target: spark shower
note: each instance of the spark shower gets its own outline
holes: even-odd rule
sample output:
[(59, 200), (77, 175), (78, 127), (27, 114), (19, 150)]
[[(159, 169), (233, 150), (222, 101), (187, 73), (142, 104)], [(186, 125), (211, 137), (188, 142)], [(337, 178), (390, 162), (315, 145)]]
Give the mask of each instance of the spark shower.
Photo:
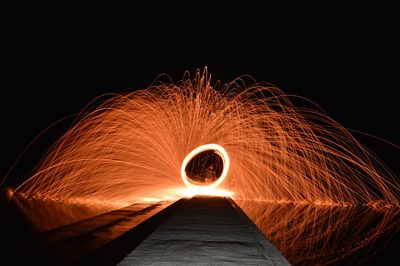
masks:
[[(198, 70), (192, 78), (187, 72), (177, 83), (156, 81), (149, 88), (115, 96), (104, 101), (99, 105), (85, 109), (66, 133), (53, 145), (32, 176), (15, 190), (28, 197), (40, 197), (61, 200), (117, 202), (124, 205), (146, 199), (168, 199), (180, 197), (186, 191), (211, 193), (218, 190), (230, 193), (235, 199), (280, 202), (305, 202), (314, 204), (345, 205), (351, 204), (398, 205), (400, 192), (398, 180), (383, 162), (353, 137), (351, 133), (317, 107), (294, 106), (291, 98), (275, 86), (265, 83), (257, 83), (245, 76), (227, 84), (211, 84), (211, 78), (206, 69), (202, 72)], [(223, 159), (223, 170), (215, 182), (205, 186), (196, 186), (187, 178), (186, 167), (196, 154), (211, 149)]]

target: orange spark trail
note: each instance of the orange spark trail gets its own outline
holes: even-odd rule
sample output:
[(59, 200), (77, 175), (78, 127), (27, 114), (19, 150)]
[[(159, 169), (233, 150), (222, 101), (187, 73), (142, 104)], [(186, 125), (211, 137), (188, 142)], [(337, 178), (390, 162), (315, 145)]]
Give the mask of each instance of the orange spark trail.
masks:
[[(200, 146), (195, 149), (188, 154), (182, 162), (181, 171), (182, 180), (188, 188), (197, 192), (202, 193), (210, 191), (210, 192), (220, 185), (226, 177), (228, 173), (230, 163), (229, 156), (224, 148), (219, 145), (215, 144), (207, 144)], [(192, 160), (194, 156), (204, 151), (211, 150), (215, 150), (221, 157), (223, 162), (223, 170), (219, 178), (214, 182), (208, 185), (204, 185), (202, 186), (194, 184), (190, 182), (185, 169), (188, 163)]]
[(336, 206), (324, 205), (283, 203), (255, 201), (236, 201), (257, 226), (293, 265), (364, 265), (382, 249), (386, 247), (389, 242), (400, 230), (400, 208), (376, 208), (369, 206)]
[(394, 175), (380, 160), (353, 137), (346, 129), (322, 112), (315, 109), (298, 108), (292, 104), (288, 96), (270, 84), (254, 83), (248, 87), (242, 78), (220, 87), (212, 85), (206, 69), (202, 74), (199, 70), (192, 80), (188, 75), (175, 84), (157, 82), (148, 88), (117, 96), (106, 101), (96, 108), (87, 112), (56, 142), (40, 165), (36, 173), (20, 186), (17, 190), (29, 197), (36, 195), (58, 199), (84, 199), (118, 202), (126, 204), (149, 198), (161, 199), (178, 197), (177, 192), (186, 188), (181, 176), (182, 162), (191, 151), (205, 144), (216, 144), (224, 148), (229, 158), (229, 171), (217, 188), (232, 193), (235, 199), (304, 202), (335, 204), (340, 203), (351, 204), (381, 202), (385, 204), (399, 204), (400, 186)]

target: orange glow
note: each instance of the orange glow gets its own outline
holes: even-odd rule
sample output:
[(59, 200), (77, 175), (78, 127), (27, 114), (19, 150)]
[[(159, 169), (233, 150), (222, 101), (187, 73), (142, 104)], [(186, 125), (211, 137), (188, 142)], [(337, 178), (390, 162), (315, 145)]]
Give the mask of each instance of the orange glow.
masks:
[[(45, 198), (64, 199), (90, 199), (104, 201), (131, 203), (151, 199), (180, 196), (176, 190), (189, 188), (188, 194), (213, 194), (217, 188), (233, 195), (235, 199), (318, 203), (328, 202), (345, 205), (380, 201), (388, 205), (399, 204), (400, 186), (396, 178), (384, 163), (353, 137), (350, 132), (317, 108), (301, 108), (293, 105), (288, 95), (271, 84), (257, 83), (246, 84), (245, 78), (220, 86), (212, 86), (206, 69), (202, 74), (199, 70), (192, 79), (187, 73), (182, 80), (176, 83), (155, 82), (149, 88), (119, 95), (104, 101), (101, 105), (84, 110), (73, 125), (53, 146), (32, 176), (16, 190), (30, 197), (37, 195)], [(224, 173), (216, 182), (206, 187), (197, 187), (187, 182), (185, 166), (198, 149), (213, 149), (220, 154), (224, 162)]]
[(177, 190), (178, 193), (184, 197), (192, 197), (198, 195), (216, 196), (225, 197), (233, 197), (234, 195), (233, 193), (227, 190), (214, 188), (205, 189), (203, 188), (188, 188), (184, 189), (181, 189)]
[[(184, 183), (189, 189), (196, 192), (196, 194), (209, 194), (222, 183), (228, 174), (229, 168), (230, 163), (228, 154), (225, 149), (221, 146), (217, 144), (206, 144), (198, 147), (191, 151), (185, 158), (182, 163), (181, 170), (181, 176)], [(200, 186), (194, 184), (189, 181), (185, 170), (187, 165), (192, 158), (198, 154), (202, 152), (208, 150), (213, 150), (222, 158), (223, 164), (223, 170), (220, 177), (214, 182), (209, 185)]]

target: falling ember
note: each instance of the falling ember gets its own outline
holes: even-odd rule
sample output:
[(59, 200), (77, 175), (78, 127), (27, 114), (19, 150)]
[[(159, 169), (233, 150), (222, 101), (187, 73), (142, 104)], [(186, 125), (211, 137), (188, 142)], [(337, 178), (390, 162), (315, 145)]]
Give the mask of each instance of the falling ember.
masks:
[(182, 180), (188, 188), (201, 192), (204, 191), (209, 191), (219, 186), (227, 176), (229, 168), (229, 156), (224, 148), (217, 144), (207, 144), (198, 147), (190, 152), (183, 161), (181, 171)]
[[(259, 83), (246, 84), (243, 78), (221, 86), (217, 83), (214, 87), (210, 82), (210, 77), (206, 70), (202, 73), (198, 71), (193, 79), (187, 73), (182, 80), (176, 83), (163, 83), (158, 81), (146, 89), (116, 96), (103, 102), (100, 106), (83, 112), (76, 122), (53, 146), (33, 175), (15, 190), (29, 197), (37, 195), (62, 200), (86, 200), (131, 203), (144, 199), (180, 197), (174, 191), (183, 190), (212, 193), (218, 190), (233, 194), (237, 200), (253, 200), (345, 204), (371, 204), (378, 202), (391, 205), (398, 204), (400, 197), (400, 186), (396, 177), (379, 159), (352, 136), (350, 132), (320, 110), (294, 106), (287, 95), (271, 84)], [(198, 168), (198, 162), (202, 162), (214, 172), (214, 177), (207, 181), (203, 169)]]

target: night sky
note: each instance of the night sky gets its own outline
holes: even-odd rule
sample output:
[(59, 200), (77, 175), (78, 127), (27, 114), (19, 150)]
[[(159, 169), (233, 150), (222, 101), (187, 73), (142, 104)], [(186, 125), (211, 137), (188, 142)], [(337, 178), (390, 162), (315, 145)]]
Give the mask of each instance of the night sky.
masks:
[[(282, 21), (264, 21), (262, 17), (254, 16), (256, 28), (242, 25), (237, 18), (225, 19), (211, 30), (200, 21), (196, 24), (184, 23), (185, 27), (178, 21), (173, 25), (158, 23), (152, 27), (139, 20), (132, 20), (126, 29), (92, 21), (87, 25), (73, 25), (66, 19), (53, 28), (55, 14), (50, 20), (26, 21), (6, 33), (6, 47), (3, 51), (3, 76), (1, 94), (1, 155), (0, 176), (4, 175), (26, 146), (33, 138), (54, 122), (69, 115), (77, 113), (96, 97), (105, 93), (127, 91), (147, 87), (160, 73), (168, 73), (175, 80), (180, 80), (185, 70), (193, 71), (207, 66), (215, 81), (228, 82), (242, 74), (249, 74), (258, 81), (273, 83), (287, 93), (304, 96), (317, 103), (333, 118), (346, 127), (369, 133), (400, 145), (399, 100), (395, 93), (398, 88), (398, 70), (399, 54), (394, 32), (383, 22), (378, 23), (367, 15), (362, 20), (349, 18), (339, 25), (335, 19), (342, 16), (335, 16), (321, 22), (323, 15), (307, 23), (292, 23), (282, 28)], [(73, 120), (69, 119), (47, 132), (30, 150), (10, 176), (15, 181), (27, 174), (53, 142), (64, 133)], [(398, 159), (400, 151), (360, 135), (355, 135), (364, 143), (380, 156), (399, 175)]]
[[(32, 140), (45, 129), (58, 120), (80, 112), (91, 100), (105, 93), (115, 93), (146, 88), (160, 73), (167, 73), (175, 80), (179, 80), (187, 69), (192, 73), (198, 68), (203, 69), (206, 65), (214, 81), (229, 82), (240, 75), (249, 74), (258, 81), (273, 83), (287, 93), (303, 96), (317, 103), (333, 118), (347, 128), (362, 131), (379, 137), (400, 146), (400, 116), (399, 80), (400, 44), (398, 40), (398, 20), (397, 8), (363, 4), (355, 7), (312, 6), (307, 13), (289, 4), (277, 14), (275, 9), (263, 7), (244, 7), (240, 1), (234, 11), (201, 2), (192, 2), (197, 7), (182, 11), (178, 9), (176, 13), (152, 3), (150, 9), (142, 10), (138, 7), (127, 8), (123, 14), (116, 13), (108, 7), (101, 13), (93, 6), (87, 10), (83, 7), (76, 8), (41, 6), (35, 2), (34, 8), (21, 5), (16, 9), (3, 8), (1, 39), (1, 80), (0, 97), (1, 139), (0, 182), (18, 157)], [(6, 184), (13, 186), (23, 181), (49, 148), (71, 125), (72, 119), (65, 119), (40, 137), (13, 170)], [(379, 156), (400, 177), (400, 150), (365, 136), (354, 134), (357, 138)], [(376, 260), (376, 264), (384, 264), (394, 256), (397, 260), (398, 246), (392, 243)]]

